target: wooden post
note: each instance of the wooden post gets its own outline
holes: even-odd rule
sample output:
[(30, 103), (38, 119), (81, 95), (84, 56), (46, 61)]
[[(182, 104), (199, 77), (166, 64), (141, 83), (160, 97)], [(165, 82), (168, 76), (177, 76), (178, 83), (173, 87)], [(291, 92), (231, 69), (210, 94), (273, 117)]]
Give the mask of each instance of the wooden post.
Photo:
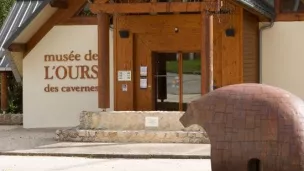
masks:
[(183, 57), (181, 52), (178, 52), (178, 67), (179, 83), (179, 111), (183, 111)]
[(210, 41), (209, 37), (210, 29), (209, 25), (210, 23), (208, 17), (208, 15), (204, 12), (202, 12), (201, 15), (201, 78), (202, 82), (201, 87), (201, 94), (203, 95), (209, 92), (210, 88), (209, 89), (210, 84), (209, 82), (210, 78), (208, 77), (210, 77), (209, 72), (210, 74), (210, 67), (209, 63), (210, 53), (210, 45), (209, 41)]
[(208, 18), (209, 24), (209, 64), (208, 62), (209, 66), (209, 91), (213, 91), (214, 82), (213, 61), (213, 17), (211, 14)]
[(109, 85), (109, 68), (110, 70), (109, 64), (110, 66), (109, 59), (109, 26), (110, 28), (109, 16), (105, 13), (100, 13), (97, 15), (98, 19), (98, 103), (99, 108), (104, 109), (105, 111), (105, 109), (110, 107), (109, 104), (110, 99), (109, 98), (110, 94)]
[(281, 3), (280, 5), (281, 1), (280, 3), (281, 0), (276, 0), (274, 1), (275, 13), (278, 14), (281, 12)]
[(1, 109), (3, 112), (7, 111), (8, 107), (8, 86), (7, 73), (5, 72), (1, 72)]

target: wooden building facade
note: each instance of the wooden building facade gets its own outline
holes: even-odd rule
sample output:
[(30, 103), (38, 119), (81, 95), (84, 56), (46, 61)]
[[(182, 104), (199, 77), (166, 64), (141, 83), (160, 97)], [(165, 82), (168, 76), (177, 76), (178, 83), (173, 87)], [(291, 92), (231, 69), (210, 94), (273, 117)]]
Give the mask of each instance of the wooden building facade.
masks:
[[(267, 22), (274, 19), (274, 6), (264, 0), (237, 0), (181, 1), (147, 1), (69, 0), (49, 0), (45, 1), (33, 0), (33, 3), (41, 4), (33, 14), (22, 23), (23, 27), (14, 26), (16, 31), (12, 31), (7, 26), (8, 36), (3, 36), (3, 44), (1, 48), (16, 54), (21, 62), (54, 27), (60, 25), (98, 25), (98, 105), (100, 109), (110, 109), (110, 70), (114, 69), (114, 105), (113, 110), (119, 111), (186, 110), (187, 104), (191, 100), (209, 92), (214, 88), (240, 83), (259, 82), (260, 61), (259, 48), (260, 44), (259, 23), (263, 21)], [(113, 30), (114, 63), (110, 66), (109, 29)], [(12, 15), (10, 21), (14, 21), (14, 15)], [(31, 27), (38, 22), (37, 27)], [(27, 13), (25, 7), (23, 12)]]
[[(27, 70), (26, 76), (40, 79), (40, 84), (29, 81), (25, 84), (29, 87), (27, 98), (33, 101), (32, 96), (37, 89), (41, 96), (37, 101), (52, 95), (43, 91), (44, 86), (47, 82), (37, 74), (33, 77), (32, 73), (44, 73), (43, 62), (39, 63), (40, 67), (33, 67), (29, 60), (34, 61), (45, 53), (49, 53), (49, 46), (41, 47), (41, 41), (50, 46), (59, 45), (49, 40), (63, 41), (61, 35), (68, 32), (89, 34), (95, 32), (89, 36), (81, 35), (53, 49), (53, 53), (66, 53), (71, 49), (87, 51), (94, 50), (96, 54), (98, 48), (98, 91), (95, 98), (93, 93), (87, 95), (98, 108), (106, 110), (126, 111), (135, 110), (139, 111), (164, 110), (185, 110), (188, 102), (216, 88), (232, 84), (258, 82), (278, 86), (304, 98), (303, 81), (294, 76), (302, 72), (302, 43), (304, 39), (302, 31), (304, 27), (304, 2), (300, 0), (256, 0), (190, 1), (142, 1), (90, 0), (30, 0), (26, 1), (17, 1), (0, 32), (0, 58), (6, 57), (10, 61), (9, 65), (18, 82), (25, 82), (23, 78), (23, 70)], [(72, 104), (65, 109), (71, 114), (59, 110), (51, 113), (58, 113), (58, 117), (54, 117), (51, 126), (72, 126), (78, 122), (76, 112), (72, 110), (74, 106), (78, 106), (82, 109), (88, 104), (79, 105)], [(58, 106), (57, 94), (53, 93), (54, 107), (46, 106), (36, 111), (29, 111), (25, 116), (31, 116), (31, 121), (37, 120), (38, 115), (42, 119), (47, 117), (44, 111)], [(79, 104), (83, 101), (79, 93), (74, 97), (70, 93), (63, 97), (79, 99)], [(59, 116), (66, 116), (66, 121), (56, 125)], [(86, 40), (82, 45), (76, 46), (75, 40), (80, 42)], [(34, 101), (31, 105), (25, 104), (26, 108), (32, 108)], [(31, 72), (22, 67), (33, 68)], [(8, 104), (2, 103), (3, 109)], [(8, 98), (4, 93), (2, 99)], [(73, 116), (75, 121), (70, 122)]]
[[(110, 2), (103, 0), (95, 0), (91, 5), (91, 10), (99, 16), (99, 23), (100, 33), (104, 33), (106, 29), (106, 19), (109, 15), (113, 16), (114, 40), (114, 73), (118, 76), (128, 72), (132, 75), (130, 80), (124, 80), (114, 79), (115, 91), (115, 110), (124, 111), (134, 110), (138, 111), (147, 110), (186, 110), (187, 102), (183, 96), (186, 89), (194, 85), (184, 85), (186, 75), (185, 60), (183, 56), (188, 53), (195, 53), (199, 55), (200, 81), (200, 91), (195, 93), (200, 95), (204, 94), (215, 88), (238, 83), (259, 83), (259, 21), (270, 21), (273, 17), (271, 12), (262, 12), (235, 1), (175, 2)], [(167, 94), (169, 84), (167, 80), (160, 77), (168, 77), (168, 63), (171, 59), (165, 56), (169, 53), (174, 57), (176, 53), (176, 73), (178, 81), (178, 89), (175, 93), (175, 107), (168, 109), (171, 103), (160, 104), (169, 98)], [(99, 108), (108, 108), (107, 96), (108, 78), (101, 73), (108, 73), (108, 68), (104, 66), (100, 70), (100, 91)], [(100, 34), (100, 65), (108, 62), (108, 54), (103, 53), (105, 45), (105, 34)], [(263, 1), (252, 1), (263, 6), (270, 11), (272, 6)], [(221, 12), (227, 10), (226, 14)], [(143, 70), (147, 72), (142, 74)]]

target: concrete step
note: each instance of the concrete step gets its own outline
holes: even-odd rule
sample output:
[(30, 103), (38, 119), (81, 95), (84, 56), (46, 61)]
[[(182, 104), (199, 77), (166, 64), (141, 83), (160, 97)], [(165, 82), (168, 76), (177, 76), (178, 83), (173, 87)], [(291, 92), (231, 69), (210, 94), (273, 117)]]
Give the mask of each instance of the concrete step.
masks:
[(71, 142), (93, 142), (114, 143), (112, 142), (119, 143), (192, 143), (199, 144), (197, 143), (205, 144), (209, 144), (210, 142), (207, 135), (204, 131), (169, 131), (147, 130), (91, 130), (77, 129), (73, 129), (59, 130), (56, 131), (56, 139), (60, 141)]
[(181, 124), (179, 120), (184, 112), (172, 111), (120, 111), (98, 112), (91, 112), (83, 111), (80, 115), (80, 120), (79, 129), (91, 129), (114, 130), (140, 130), (175, 131), (203, 131), (203, 129), (197, 125), (192, 127), (186, 128)]

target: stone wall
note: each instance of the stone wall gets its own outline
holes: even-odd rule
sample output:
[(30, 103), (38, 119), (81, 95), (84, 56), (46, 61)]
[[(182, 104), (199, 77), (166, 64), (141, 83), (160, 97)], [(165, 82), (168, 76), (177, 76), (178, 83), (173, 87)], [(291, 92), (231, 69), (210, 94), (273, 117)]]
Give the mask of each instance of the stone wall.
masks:
[(21, 114), (0, 114), (0, 125), (22, 125), (23, 123), (23, 115)]
[(193, 125), (187, 128), (183, 127), (179, 120), (183, 113), (184, 112), (173, 112), (151, 111), (127, 111), (95, 112), (87, 112), (85, 111), (80, 114), (80, 124), (77, 128), (73, 128), (64, 130), (56, 130), (56, 136), (57, 140), (61, 141), (84, 142), (98, 142), (135, 143), (210, 143), (208, 136), (202, 127), (197, 125)]
[(178, 143), (209, 144), (210, 142), (208, 137), (205, 132), (169, 131), (147, 131), (143, 130), (133, 131), (124, 130), (126, 131), (108, 130), (87, 130), (72, 129), (68, 130), (56, 130), (56, 139), (60, 141), (77, 142), (93, 142), (116, 143)]
[(188, 128), (184, 128), (182, 124), (180, 123), (179, 119), (183, 114), (183, 112), (179, 112), (173, 111), (174, 112), (164, 111), (123, 111), (101, 112), (87, 112), (85, 111), (80, 114), (80, 122), (79, 129), (90, 129), (113, 130), (147, 130), (170, 131), (203, 131), (202, 127), (198, 126), (199, 125), (194, 125)]

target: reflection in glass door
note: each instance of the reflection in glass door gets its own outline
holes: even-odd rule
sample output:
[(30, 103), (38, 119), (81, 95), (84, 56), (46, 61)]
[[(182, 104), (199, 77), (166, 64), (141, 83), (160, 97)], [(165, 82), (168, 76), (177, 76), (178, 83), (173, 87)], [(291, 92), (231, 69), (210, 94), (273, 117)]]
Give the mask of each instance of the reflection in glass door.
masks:
[[(201, 75), (201, 60), (200, 53), (186, 53), (182, 54), (182, 59), (181, 63), (182, 72), (181, 70), (182, 80), (181, 84), (182, 86), (182, 102), (185, 104), (189, 104), (192, 101), (199, 98), (201, 95), (201, 82), (202, 84)], [(187, 110), (187, 105), (183, 106), (183, 111)]]
[(153, 69), (155, 93), (155, 109), (165, 111), (186, 111), (188, 103), (197, 98), (201, 96), (201, 70), (200, 53), (189, 53), (185, 54), (179, 53), (159, 53), (153, 56), (153, 63), (154, 69)]

